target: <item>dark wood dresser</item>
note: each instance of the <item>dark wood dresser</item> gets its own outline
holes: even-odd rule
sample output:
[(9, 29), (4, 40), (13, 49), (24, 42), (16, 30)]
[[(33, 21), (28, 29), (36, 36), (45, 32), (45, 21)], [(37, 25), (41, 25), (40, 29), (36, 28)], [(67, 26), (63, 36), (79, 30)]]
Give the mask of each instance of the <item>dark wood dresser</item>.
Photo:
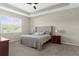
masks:
[(61, 36), (57, 35), (53, 35), (52, 37), (51, 35), (51, 41), (52, 43), (61, 44)]
[(0, 41), (0, 56), (8, 56), (9, 54), (9, 40), (5, 39), (6, 38), (1, 38)]

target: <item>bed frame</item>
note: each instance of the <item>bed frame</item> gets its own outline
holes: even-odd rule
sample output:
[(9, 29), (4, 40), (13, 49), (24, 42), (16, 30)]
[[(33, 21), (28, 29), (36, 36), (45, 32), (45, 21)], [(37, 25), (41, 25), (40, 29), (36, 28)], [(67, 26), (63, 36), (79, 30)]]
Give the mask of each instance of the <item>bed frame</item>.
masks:
[[(53, 34), (53, 26), (37, 26), (34, 28), (34, 32), (49, 32), (51, 37)], [(40, 50), (41, 50), (41, 49), (45, 42), (46, 44), (47, 41), (43, 42), (42, 44), (38, 44), (37, 49)], [(22, 44), (22, 39), (21, 42)], [(50, 39), (49, 38), (49, 40), (50, 40)]]

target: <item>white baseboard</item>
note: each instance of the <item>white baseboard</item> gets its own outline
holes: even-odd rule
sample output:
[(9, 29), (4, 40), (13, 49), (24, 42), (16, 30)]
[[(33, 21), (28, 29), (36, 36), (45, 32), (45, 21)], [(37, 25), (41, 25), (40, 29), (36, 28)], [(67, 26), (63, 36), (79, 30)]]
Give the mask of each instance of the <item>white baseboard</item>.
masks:
[(65, 42), (61, 42), (64, 44), (72, 45), (77, 46), (79, 46), (78, 44), (71, 43)]

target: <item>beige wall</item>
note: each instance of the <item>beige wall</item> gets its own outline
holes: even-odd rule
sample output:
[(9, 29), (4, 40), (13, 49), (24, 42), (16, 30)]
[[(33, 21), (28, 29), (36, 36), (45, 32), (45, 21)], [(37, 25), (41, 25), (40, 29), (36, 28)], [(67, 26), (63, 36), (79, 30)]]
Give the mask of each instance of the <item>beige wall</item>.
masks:
[(79, 8), (73, 8), (75, 9), (71, 9), (62, 11), (55, 12), (48, 14), (37, 17), (33, 18), (32, 17), (31, 26), (32, 24), (31, 28), (35, 26), (50, 26), (50, 25), (54, 26), (59, 30), (63, 32), (60, 32), (60, 33), (62, 37), (62, 43), (68, 44), (79, 45)]
[(12, 16), (13, 17), (17, 17), (21, 19), (22, 19), (22, 33), (5, 33), (1, 35), (4, 37), (10, 39), (10, 41), (15, 41), (20, 39), (20, 35), (22, 34), (26, 34), (29, 33), (29, 21), (27, 17), (16, 14), (2, 10), (0, 8), (0, 16), (3, 15)]

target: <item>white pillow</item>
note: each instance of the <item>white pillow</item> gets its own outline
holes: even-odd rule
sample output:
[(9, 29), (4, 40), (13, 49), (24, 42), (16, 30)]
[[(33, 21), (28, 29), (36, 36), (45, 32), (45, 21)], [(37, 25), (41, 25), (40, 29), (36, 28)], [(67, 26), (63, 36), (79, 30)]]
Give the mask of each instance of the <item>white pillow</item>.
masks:
[(34, 35), (44, 35), (46, 33), (44, 32), (38, 32), (34, 33)]
[(39, 35), (40, 33), (39, 32), (35, 32), (34, 35)]

